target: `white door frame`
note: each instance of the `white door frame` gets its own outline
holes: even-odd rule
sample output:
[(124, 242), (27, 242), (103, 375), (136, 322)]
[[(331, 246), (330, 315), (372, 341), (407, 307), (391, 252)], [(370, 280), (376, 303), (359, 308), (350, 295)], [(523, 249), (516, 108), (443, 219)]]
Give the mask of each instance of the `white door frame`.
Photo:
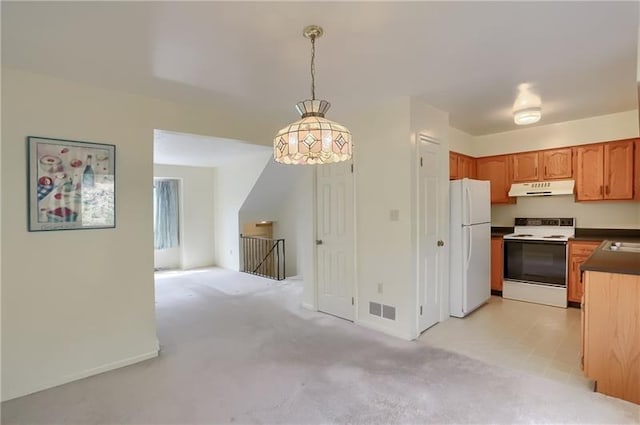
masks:
[[(353, 216), (353, 230), (352, 235), (353, 239), (352, 244), (353, 249), (352, 252), (353, 277), (352, 282), (352, 292), (354, 301), (353, 306), (353, 323), (358, 322), (358, 287), (357, 258), (356, 254), (357, 250), (357, 226), (356, 213), (357, 207), (356, 200), (355, 167), (354, 169), (353, 159), (350, 163), (352, 176), (351, 180), (352, 188)], [(317, 207), (318, 203), (317, 198), (317, 185), (318, 175), (317, 168), (323, 165), (316, 165), (314, 169), (313, 184), (313, 232), (314, 236), (313, 245), (314, 287), (313, 311), (319, 311), (319, 294), (318, 263), (318, 257), (316, 240), (318, 240), (317, 230), (318, 222)]]

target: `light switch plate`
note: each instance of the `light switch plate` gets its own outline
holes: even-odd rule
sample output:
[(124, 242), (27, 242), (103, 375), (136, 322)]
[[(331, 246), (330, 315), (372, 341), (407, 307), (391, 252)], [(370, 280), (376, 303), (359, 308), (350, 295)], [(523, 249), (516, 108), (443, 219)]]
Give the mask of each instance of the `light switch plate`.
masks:
[(390, 216), (390, 221), (399, 221), (399, 210), (397, 209), (391, 209), (390, 211), (389, 218)]

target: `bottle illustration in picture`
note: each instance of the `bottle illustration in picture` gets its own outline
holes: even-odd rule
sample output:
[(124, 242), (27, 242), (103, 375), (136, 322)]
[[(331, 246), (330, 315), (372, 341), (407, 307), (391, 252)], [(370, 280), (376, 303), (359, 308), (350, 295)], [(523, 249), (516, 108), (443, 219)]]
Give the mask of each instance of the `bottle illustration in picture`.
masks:
[(92, 165), (92, 155), (88, 155), (87, 157), (86, 164), (85, 168), (83, 172), (82, 183), (83, 186), (88, 188), (94, 186), (94, 171)]

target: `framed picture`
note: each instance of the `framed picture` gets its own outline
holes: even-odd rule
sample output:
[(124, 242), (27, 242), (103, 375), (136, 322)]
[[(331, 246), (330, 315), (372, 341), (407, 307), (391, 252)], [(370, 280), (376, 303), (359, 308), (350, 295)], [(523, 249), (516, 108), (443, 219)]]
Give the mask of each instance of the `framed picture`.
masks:
[(27, 141), (28, 145), (29, 177), (29, 211), (28, 230), (33, 231), (115, 228), (115, 146), (111, 145), (29, 136)]

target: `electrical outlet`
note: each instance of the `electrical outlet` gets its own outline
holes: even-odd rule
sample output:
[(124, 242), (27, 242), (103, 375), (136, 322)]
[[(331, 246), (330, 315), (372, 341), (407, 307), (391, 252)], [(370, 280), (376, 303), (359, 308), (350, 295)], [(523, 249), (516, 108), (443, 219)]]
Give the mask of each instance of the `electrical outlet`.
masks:
[(395, 221), (395, 222), (399, 221), (399, 210), (397, 209), (391, 209), (389, 213), (390, 222), (391, 221)]
[(383, 292), (383, 283), (378, 283), (377, 286), (377, 290), (378, 294), (382, 294)]

